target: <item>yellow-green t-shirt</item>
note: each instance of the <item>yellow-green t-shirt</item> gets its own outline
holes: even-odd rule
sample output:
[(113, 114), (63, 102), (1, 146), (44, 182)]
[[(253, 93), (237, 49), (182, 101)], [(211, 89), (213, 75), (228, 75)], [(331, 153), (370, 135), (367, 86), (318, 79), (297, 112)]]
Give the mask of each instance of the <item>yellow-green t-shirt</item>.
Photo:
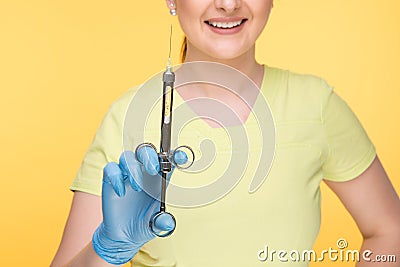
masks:
[[(267, 177), (259, 189), (253, 193), (249, 193), (249, 185), (259, 162), (259, 157), (262, 147), (260, 143), (261, 138), (255, 114), (251, 114), (242, 127), (246, 130), (248, 142), (248, 160), (242, 177), (238, 184), (222, 198), (209, 204), (194, 208), (166, 207), (176, 217), (177, 227), (174, 233), (168, 238), (156, 238), (145, 245), (133, 260), (133, 266), (176, 266), (180, 267), (221, 266), (308, 266), (308, 262), (291, 260), (286, 254), (286, 262), (277, 258), (268, 258), (265, 262), (259, 259), (259, 251), (268, 247), (269, 252), (283, 250), (288, 253), (293, 250), (302, 251), (311, 249), (318, 234), (320, 223), (320, 183), (323, 178), (332, 181), (347, 181), (360, 175), (372, 162), (376, 154), (375, 149), (356, 117), (346, 104), (323, 79), (310, 75), (298, 74), (285, 70), (265, 66), (264, 76), (261, 91), (255, 104), (264, 98), (268, 101), (274, 119), (276, 146), (272, 167)], [(106, 115), (93, 141), (86, 154), (76, 177), (70, 189), (101, 195), (102, 177), (102, 168), (110, 161), (117, 162), (123, 150), (123, 130), (126, 110), (138, 89), (134, 88), (115, 101)], [(174, 172), (170, 181), (187, 187), (196, 187), (212, 182), (223, 172), (240, 148), (230, 151), (232, 147), (226, 129), (209, 127), (203, 120), (197, 120), (180, 133), (179, 144), (189, 145), (193, 147), (195, 154), (201, 155), (200, 143), (205, 139), (211, 140), (215, 145), (215, 156), (212, 163), (203, 171), (196, 173)], [(159, 112), (156, 108), (148, 118), (149, 123), (146, 128), (145, 139), (157, 145), (159, 141)], [(177, 93), (175, 99), (177, 106), (183, 102)]]

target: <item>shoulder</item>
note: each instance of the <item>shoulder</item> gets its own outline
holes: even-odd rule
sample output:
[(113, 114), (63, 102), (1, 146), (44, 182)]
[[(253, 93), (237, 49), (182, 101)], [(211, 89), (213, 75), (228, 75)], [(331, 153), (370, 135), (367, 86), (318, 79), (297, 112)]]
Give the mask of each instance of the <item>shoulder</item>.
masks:
[(109, 112), (116, 112), (126, 110), (133, 98), (137, 92), (139, 88), (139, 86), (133, 86), (126, 91), (112, 102), (109, 109)]
[(322, 97), (325, 95), (329, 95), (333, 89), (324, 78), (313, 74), (296, 72), (286, 69), (279, 68), (275, 67), (267, 67), (267, 70), (274, 73), (274, 75), (281, 84), (280, 85), (281, 91), (278, 93), (283, 93), (296, 95), (303, 96), (308, 96), (312, 98), (318, 97)]
[(333, 87), (323, 78), (316, 75), (296, 72), (290, 70), (273, 67), (267, 67), (267, 71), (271, 72), (273, 77), (269, 77), (274, 81), (267, 90), (274, 90), (273, 98), (270, 103), (277, 112), (285, 114), (285, 118), (281, 118), (284, 120), (311, 120), (320, 119), (321, 111), (327, 100), (333, 91)]
[(111, 121), (113, 126), (122, 131), (123, 122), (125, 118), (133, 100), (136, 96), (140, 90), (141, 85), (138, 86), (134, 86), (125, 91), (123, 94), (118, 97), (113, 101), (111, 103), (103, 119), (102, 124), (106, 124), (109, 125)]
[(156, 75), (151, 77), (143, 83), (139, 85), (130, 88), (113, 102), (112, 103), (108, 113), (117, 113), (121, 115), (125, 115), (129, 111), (147, 110), (151, 110), (151, 108), (159, 99), (162, 93), (160, 84), (162, 77), (160, 73)]

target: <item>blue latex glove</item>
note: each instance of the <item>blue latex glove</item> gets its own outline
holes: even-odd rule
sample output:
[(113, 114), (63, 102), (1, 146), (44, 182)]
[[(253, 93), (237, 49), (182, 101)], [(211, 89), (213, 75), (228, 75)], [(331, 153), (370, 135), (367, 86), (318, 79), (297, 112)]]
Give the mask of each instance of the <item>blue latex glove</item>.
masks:
[[(119, 160), (119, 165), (112, 161), (106, 165), (103, 171), (102, 202), (103, 216), (103, 221), (93, 235), (92, 242), (94, 249), (99, 256), (109, 263), (117, 265), (126, 263), (134, 257), (134, 256), (143, 245), (155, 237), (149, 226), (151, 216), (159, 211), (160, 201), (151, 196), (160, 196), (161, 192), (161, 176), (157, 175), (159, 172), (159, 162), (157, 153), (150, 146), (144, 146), (138, 152), (138, 158), (142, 164), (137, 161), (133, 152), (129, 151), (123, 152)], [(170, 231), (175, 227), (175, 223), (171, 216), (167, 214), (163, 214), (154, 227), (163, 231)], [(183, 163), (187, 161), (187, 157), (185, 153), (175, 153), (175, 161), (179, 163)], [(172, 173), (172, 171), (168, 174), (168, 180)]]

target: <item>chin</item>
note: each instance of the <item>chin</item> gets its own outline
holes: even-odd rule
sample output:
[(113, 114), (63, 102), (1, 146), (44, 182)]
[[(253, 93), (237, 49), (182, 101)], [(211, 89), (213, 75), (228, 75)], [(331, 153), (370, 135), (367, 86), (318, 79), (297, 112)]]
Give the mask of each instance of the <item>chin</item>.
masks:
[(191, 46), (192, 50), (188, 51), (188, 56), (191, 55), (192, 59), (199, 60), (222, 61), (228, 61), (236, 59), (242, 56), (247, 53), (251, 53), (251, 47), (247, 47), (244, 42), (242, 42), (237, 40), (233, 46), (232, 41), (226, 42), (214, 42), (212, 46), (210, 46), (210, 42), (205, 43), (202, 39), (203, 43), (198, 46)]
[(220, 60), (228, 61), (231, 60), (236, 59), (246, 53), (244, 52), (239, 50), (225, 49), (218, 49), (220, 50), (215, 50), (210, 53), (209, 54), (210, 57)]
[(215, 57), (214, 58), (219, 61), (223, 61), (220, 63), (232, 61), (238, 59), (239, 59), (242, 54), (234, 54), (230, 55), (218, 55)]

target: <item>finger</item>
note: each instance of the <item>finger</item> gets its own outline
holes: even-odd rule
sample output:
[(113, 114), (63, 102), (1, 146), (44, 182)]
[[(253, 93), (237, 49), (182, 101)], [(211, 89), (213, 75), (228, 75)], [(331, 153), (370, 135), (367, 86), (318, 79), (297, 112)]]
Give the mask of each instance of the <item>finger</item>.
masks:
[(144, 168), (147, 173), (151, 175), (157, 175), (160, 170), (159, 163), (159, 161), (157, 153), (151, 146), (143, 146), (137, 151), (138, 160), (143, 163)]
[(131, 186), (134, 190), (139, 192), (142, 191), (143, 183), (143, 177), (140, 164), (136, 159), (134, 153), (131, 151), (124, 151), (121, 155), (119, 160), (119, 164), (121, 171), (122, 169), (122, 174), (128, 178)]
[(118, 196), (121, 197), (125, 195), (125, 191), (124, 178), (122, 174), (122, 172), (119, 166), (114, 162), (110, 162), (104, 167), (103, 172), (103, 182), (107, 183), (112, 185), (113, 189)]
[(188, 156), (187, 155), (184, 151), (180, 150), (176, 150), (174, 153), (174, 162), (179, 165), (185, 164), (188, 160)]
[(164, 231), (170, 231), (174, 229), (175, 227), (175, 221), (172, 216), (168, 213), (161, 213), (154, 222), (153, 230), (161, 232)]

